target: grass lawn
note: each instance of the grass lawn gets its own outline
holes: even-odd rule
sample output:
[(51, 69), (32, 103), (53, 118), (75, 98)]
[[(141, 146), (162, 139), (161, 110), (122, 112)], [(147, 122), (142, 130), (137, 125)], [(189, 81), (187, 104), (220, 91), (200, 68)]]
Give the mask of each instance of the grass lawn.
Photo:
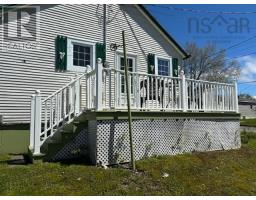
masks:
[[(2, 156), (0, 166), (0, 195), (256, 195), (256, 140), (254, 135), (249, 135), (247, 142), (241, 149), (237, 150), (209, 152), (207, 153), (197, 153), (172, 156), (156, 157), (136, 162), (136, 166), (139, 172), (134, 173), (128, 170), (119, 168), (111, 168), (105, 169), (79, 164), (66, 165), (58, 163), (36, 163), (32, 165), (7, 165), (8, 156)], [(161, 173), (168, 173), (169, 177), (163, 178)]]
[(240, 124), (240, 125), (245, 126), (247, 126), (256, 127), (256, 119), (241, 119)]

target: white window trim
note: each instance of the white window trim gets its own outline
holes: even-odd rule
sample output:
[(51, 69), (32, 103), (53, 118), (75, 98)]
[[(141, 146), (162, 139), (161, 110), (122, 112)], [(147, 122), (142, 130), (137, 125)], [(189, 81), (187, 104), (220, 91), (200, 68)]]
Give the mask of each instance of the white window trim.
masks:
[(90, 46), (92, 49), (92, 53), (91, 60), (92, 66), (89, 66), (94, 69), (96, 65), (96, 52), (95, 47), (96, 43), (91, 41), (86, 40), (82, 40), (78, 39), (68, 38), (67, 41), (67, 70), (70, 71), (80, 72), (84, 72), (86, 71), (86, 67), (82, 67), (76, 66), (73, 65), (73, 48), (74, 44)]
[[(137, 72), (138, 68), (137, 69), (138, 65), (138, 55), (134, 53), (128, 52), (127, 53), (127, 58), (132, 57), (130, 58), (135, 58), (135, 65), (134, 72)], [(123, 51), (116, 51), (116, 52), (115, 56), (116, 54), (115, 64), (115, 68), (119, 67), (118, 64), (120, 63), (118, 63), (119, 61), (118, 60), (120, 56), (124, 56), (124, 55)]]
[(172, 77), (173, 76), (172, 71), (172, 57), (167, 57), (159, 56), (155, 56), (155, 75), (158, 75), (158, 59), (169, 60), (170, 65), (169, 74), (170, 72), (169, 76)]
[[(127, 58), (131, 58), (135, 60), (135, 61), (134, 71), (132, 72), (137, 72), (138, 68), (138, 55), (134, 53), (128, 52), (127, 53)], [(119, 66), (120, 68), (119, 58), (122, 56), (124, 56), (123, 51), (116, 51), (115, 68), (119, 70), (120, 70)], [(119, 89), (117, 86), (118, 90), (120, 90), (121, 97), (123, 98), (126, 95), (123, 93), (121, 93), (121, 81), (119, 78), (118, 81)], [(136, 87), (133, 87), (134, 89), (133, 93), (131, 93), (131, 98), (134, 98), (135, 88)]]

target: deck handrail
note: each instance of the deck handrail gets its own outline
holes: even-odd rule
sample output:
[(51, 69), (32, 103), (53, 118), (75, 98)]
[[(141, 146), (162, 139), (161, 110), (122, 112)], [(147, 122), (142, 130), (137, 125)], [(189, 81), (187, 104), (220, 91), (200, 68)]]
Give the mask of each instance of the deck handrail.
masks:
[(76, 78), (72, 80), (70, 81), (72, 82), (70, 82), (64, 86), (60, 89), (56, 91), (52, 94), (44, 99), (42, 102), (43, 103), (48, 100), (54, 96), (58, 93), (60, 92), (74, 83), (78, 80), (85, 76), (85, 74), (83, 74), (81, 75)]
[[(168, 76), (154, 74), (150, 74), (142, 72), (132, 72), (130, 71), (127, 73), (137, 75), (151, 76), (164, 78), (171, 78), (169, 77), (171, 76)], [(103, 68), (103, 70), (108, 71), (114, 71), (122, 73), (126, 73), (124, 72), (126, 71), (118, 69), (114, 68)], [(173, 80), (174, 79), (180, 79), (180, 77), (171, 77)]]
[(185, 79), (189, 81), (200, 82), (212, 84), (225, 85), (234, 86), (234, 84), (228, 83), (218, 82), (214, 81), (200, 80), (199, 80), (187, 78)]
[[(79, 76), (74, 79), (70, 80), (72, 81), (70, 82), (64, 86), (60, 89), (56, 91), (52, 94), (44, 99), (42, 102), (43, 103), (58, 93), (68, 87), (74, 83), (78, 80), (82, 78), (86, 75), (89, 76), (87, 75), (95, 74), (95, 70), (93, 70), (87, 73), (88, 74), (83, 73), (83, 74)], [(87, 66), (88, 69), (90, 66)]]
[[(93, 86), (91, 83), (95, 75), (95, 69), (91, 70), (90, 66), (86, 66), (88, 70), (84, 73), (80, 75), (76, 75), (74, 79), (72, 77), (70, 82), (44, 99), (45, 100), (41, 100), (40, 91), (36, 91), (36, 94), (31, 96), (31, 111), (30, 134), (30, 148), (33, 154), (40, 154), (40, 148), (42, 144), (58, 130), (75, 119), (75, 117), (79, 116), (86, 104), (94, 108), (93, 103), (87, 101), (93, 101), (93, 98), (88, 98), (87, 92), (94, 90), (88, 88)], [(86, 88), (82, 92), (82, 87)], [(81, 97), (84, 96), (84, 98)]]

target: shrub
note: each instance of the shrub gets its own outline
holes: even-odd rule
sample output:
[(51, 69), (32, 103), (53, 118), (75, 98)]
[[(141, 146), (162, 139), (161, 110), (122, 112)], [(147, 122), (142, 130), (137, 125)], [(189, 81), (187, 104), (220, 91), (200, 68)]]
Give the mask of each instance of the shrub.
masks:
[(242, 144), (247, 144), (249, 142), (249, 138), (248, 135), (244, 134), (241, 134), (241, 140)]
[(244, 144), (246, 144), (250, 141), (248, 140), (255, 139), (256, 139), (256, 133), (243, 131), (242, 133), (241, 131), (241, 142)]

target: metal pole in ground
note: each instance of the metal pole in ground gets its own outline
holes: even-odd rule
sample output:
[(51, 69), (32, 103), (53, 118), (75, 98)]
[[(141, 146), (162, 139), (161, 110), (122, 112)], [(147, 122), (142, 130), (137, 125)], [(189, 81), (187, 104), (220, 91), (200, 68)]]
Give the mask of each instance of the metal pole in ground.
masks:
[(135, 165), (133, 149), (133, 145), (132, 130), (132, 120), (131, 116), (130, 101), (130, 86), (128, 74), (127, 58), (126, 51), (125, 35), (125, 31), (122, 31), (123, 47), (124, 58), (125, 76), (126, 91), (127, 95), (127, 99), (128, 115), (129, 134), (130, 144), (131, 163), (132, 170), (135, 170)]
[[(106, 59), (106, 48), (107, 32), (107, 6), (105, 3), (103, 6), (103, 38), (104, 50), (105, 48), (104, 53), (105, 55), (104, 56)], [(107, 60), (105, 59), (102, 60), (103, 64), (105, 64), (103, 63)]]

